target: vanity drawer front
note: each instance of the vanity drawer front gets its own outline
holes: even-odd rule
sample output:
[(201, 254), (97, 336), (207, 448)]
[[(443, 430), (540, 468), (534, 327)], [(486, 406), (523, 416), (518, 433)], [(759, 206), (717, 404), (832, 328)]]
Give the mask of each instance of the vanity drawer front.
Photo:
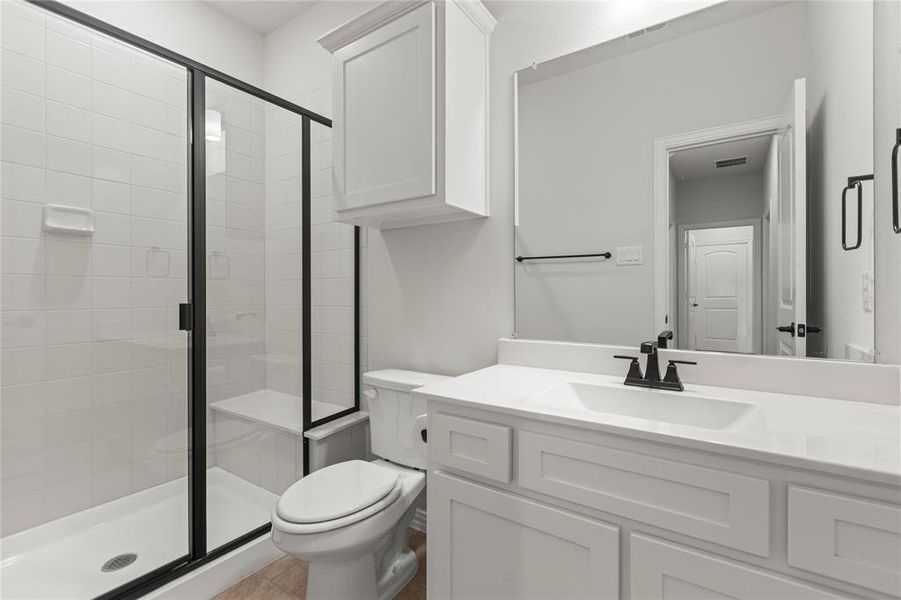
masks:
[(522, 487), (593, 508), (765, 557), (769, 556), (769, 481), (674, 461), (612, 449), (607, 447), (524, 431), (518, 434), (518, 482)]
[(901, 597), (901, 506), (791, 485), (788, 500), (788, 562), (793, 566), (896, 596)]
[(511, 447), (512, 433), (510, 427), (439, 413), (430, 416), (429, 429), (429, 456), (431, 460), (452, 469), (481, 476), (503, 483), (509, 483), (511, 479)]
[(631, 534), (630, 539), (630, 550), (631, 567), (630, 578), (632, 598), (645, 600), (692, 599), (752, 600), (837, 600), (841, 597), (766, 571), (655, 539), (641, 534)]

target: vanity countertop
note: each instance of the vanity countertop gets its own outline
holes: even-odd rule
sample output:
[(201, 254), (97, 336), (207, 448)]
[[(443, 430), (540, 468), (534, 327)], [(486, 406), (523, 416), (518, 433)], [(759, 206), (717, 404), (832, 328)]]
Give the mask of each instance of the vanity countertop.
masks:
[[(637, 438), (815, 470), (901, 486), (901, 410), (899, 406), (690, 384), (686, 384), (685, 393), (728, 401), (742, 402), (754, 405), (750, 417), (727, 429), (716, 430), (598, 412), (578, 414), (545, 406), (531, 406), (529, 400), (559, 384), (570, 383), (622, 386), (622, 376), (617, 376), (501, 364), (420, 388), (414, 394), (450, 403)], [(649, 393), (673, 394), (654, 390)]]

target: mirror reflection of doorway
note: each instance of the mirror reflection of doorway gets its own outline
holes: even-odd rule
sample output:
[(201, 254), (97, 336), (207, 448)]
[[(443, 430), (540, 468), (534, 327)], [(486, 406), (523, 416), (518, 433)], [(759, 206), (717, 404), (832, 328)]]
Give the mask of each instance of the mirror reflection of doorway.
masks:
[(779, 195), (775, 174), (778, 157), (778, 143), (774, 134), (769, 133), (727, 142), (716, 142), (672, 153), (670, 161), (671, 187), (670, 193), (671, 241), (675, 255), (673, 276), (676, 346), (683, 349), (741, 353), (774, 353), (763, 328), (777, 316), (767, 314), (767, 306), (775, 306), (767, 294), (778, 287), (768, 276), (777, 271), (768, 264), (780, 254), (771, 247), (770, 216)]
[[(658, 271), (657, 289), (668, 289), (666, 314), (657, 313), (660, 322), (673, 327), (677, 348), (702, 350), (806, 356), (806, 331), (820, 331), (819, 327), (806, 328), (807, 313), (806, 138), (796, 133), (805, 129), (806, 80), (798, 78), (790, 88), (782, 114), (772, 118), (733, 124), (657, 140), (668, 158), (656, 176), (666, 182), (667, 197), (657, 196), (658, 214), (665, 213), (669, 231), (664, 253), (668, 253), (669, 280), (664, 283)], [(682, 230), (754, 225), (750, 256), (751, 301), (722, 301), (715, 312), (689, 313), (688, 308), (700, 309), (687, 305), (686, 268), (687, 243)], [(721, 276), (704, 270), (707, 286)], [(727, 261), (724, 254), (716, 254), (722, 272)], [(731, 302), (735, 312), (722, 308)], [(657, 237), (661, 240), (665, 234), (658, 228)], [(668, 207), (660, 209), (662, 200)]]

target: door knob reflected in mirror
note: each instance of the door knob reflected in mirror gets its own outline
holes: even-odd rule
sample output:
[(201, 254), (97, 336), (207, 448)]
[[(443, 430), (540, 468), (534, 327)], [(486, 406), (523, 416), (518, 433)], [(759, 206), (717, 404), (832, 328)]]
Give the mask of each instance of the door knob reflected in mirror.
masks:
[(793, 321), (790, 325), (786, 326), (778, 326), (777, 331), (784, 333), (790, 333), (794, 338), (795, 332), (795, 324)]

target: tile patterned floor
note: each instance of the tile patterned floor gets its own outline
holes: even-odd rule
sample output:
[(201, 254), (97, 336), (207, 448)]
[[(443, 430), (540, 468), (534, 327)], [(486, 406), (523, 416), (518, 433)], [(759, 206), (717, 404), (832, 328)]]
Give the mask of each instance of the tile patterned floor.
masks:
[[(213, 600), (306, 600), (307, 563), (290, 556), (284, 556), (242, 580), (215, 596)], [(407, 544), (415, 553), (419, 562), (419, 569), (412, 581), (396, 596), (396, 600), (426, 600), (426, 537), (424, 533), (409, 529), (407, 537)]]

